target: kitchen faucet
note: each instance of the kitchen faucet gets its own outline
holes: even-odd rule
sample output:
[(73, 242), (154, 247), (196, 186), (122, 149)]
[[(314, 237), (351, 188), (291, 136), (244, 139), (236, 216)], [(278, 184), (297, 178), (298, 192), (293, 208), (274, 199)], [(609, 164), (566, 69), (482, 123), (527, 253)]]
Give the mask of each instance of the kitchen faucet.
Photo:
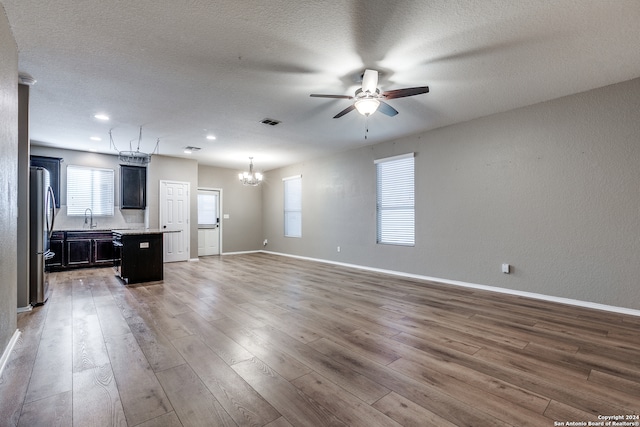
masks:
[(91, 208), (87, 208), (85, 211), (84, 215), (85, 215), (84, 221), (84, 225), (88, 223), (87, 218), (87, 211), (89, 211), (90, 215), (90, 217), (89, 228), (93, 228), (97, 227), (97, 222), (95, 225), (93, 222), (93, 214)]

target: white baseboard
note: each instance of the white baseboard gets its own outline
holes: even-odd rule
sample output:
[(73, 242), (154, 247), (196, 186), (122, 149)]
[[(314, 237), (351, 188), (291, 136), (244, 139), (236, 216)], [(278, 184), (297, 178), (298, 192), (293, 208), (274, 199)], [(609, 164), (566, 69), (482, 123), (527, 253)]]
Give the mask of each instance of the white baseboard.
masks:
[(10, 356), (20, 336), (21, 333), (17, 328), (12, 337), (2, 355), (0, 358), (0, 378), (2, 375), (3, 371)]
[(17, 309), (17, 313), (19, 313), (28, 312), (33, 310), (33, 306), (29, 304), (25, 307), (18, 307)]
[[(254, 250), (250, 251), (246, 251), (230, 252), (226, 252), (220, 254), (222, 255), (232, 255), (247, 254), (256, 253), (265, 252), (267, 251), (257, 250)], [(267, 252), (270, 253), (272, 252)]]
[(187, 261), (190, 262), (198, 262), (199, 260), (199, 258), (191, 258)]
[(614, 306), (585, 301), (530, 292), (521, 291), (485, 285), (471, 283), (427, 276), (408, 273), (392, 270), (381, 269), (365, 266), (315, 258), (294, 255), (270, 251), (262, 250), (258, 252), (300, 259), (325, 263), (369, 271), (416, 279), (436, 282), (458, 286), (520, 296), (541, 300), (594, 309), (640, 317), (640, 310)]

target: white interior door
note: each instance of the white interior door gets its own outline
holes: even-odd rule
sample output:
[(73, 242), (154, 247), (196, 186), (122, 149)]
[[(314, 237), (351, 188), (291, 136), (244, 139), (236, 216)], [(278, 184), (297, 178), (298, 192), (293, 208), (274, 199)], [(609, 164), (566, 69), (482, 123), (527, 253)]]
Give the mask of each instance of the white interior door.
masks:
[(220, 255), (220, 191), (212, 189), (198, 189), (198, 256), (216, 255)]
[(160, 180), (160, 193), (159, 220), (160, 228), (164, 231), (170, 231), (164, 234), (164, 262), (185, 261), (189, 259), (189, 244), (190, 240), (189, 217), (189, 197), (190, 183), (186, 182), (164, 181)]

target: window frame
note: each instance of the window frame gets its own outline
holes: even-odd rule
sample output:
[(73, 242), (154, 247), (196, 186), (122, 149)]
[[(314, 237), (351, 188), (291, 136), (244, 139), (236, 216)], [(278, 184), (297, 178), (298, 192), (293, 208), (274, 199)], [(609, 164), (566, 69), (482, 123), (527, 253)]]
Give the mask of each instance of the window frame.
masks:
[[(376, 244), (415, 247), (415, 152), (373, 160), (376, 167)], [(403, 179), (402, 174), (411, 172), (410, 179)]]
[[(67, 209), (67, 216), (84, 216), (87, 209), (91, 209), (93, 216), (114, 216), (115, 212), (115, 169), (101, 168), (82, 165), (68, 165), (66, 173)], [(78, 185), (82, 180), (76, 179), (74, 170), (79, 171), (76, 173), (87, 172), (91, 175), (91, 182), (82, 186)], [(106, 199), (105, 201), (94, 199), (100, 196), (95, 188), (102, 183), (109, 186), (105, 193)], [(74, 197), (82, 197), (82, 191), (89, 192), (89, 199), (80, 206), (74, 203)], [(104, 176), (100, 177), (101, 173)]]

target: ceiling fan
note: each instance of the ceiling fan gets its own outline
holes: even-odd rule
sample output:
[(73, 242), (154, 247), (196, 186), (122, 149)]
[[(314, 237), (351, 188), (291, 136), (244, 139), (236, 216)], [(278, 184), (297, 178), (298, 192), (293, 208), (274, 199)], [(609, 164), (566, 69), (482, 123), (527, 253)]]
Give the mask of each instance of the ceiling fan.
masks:
[(384, 114), (392, 117), (398, 114), (398, 111), (383, 100), (412, 96), (427, 93), (429, 92), (429, 87), (425, 86), (392, 90), (382, 92), (377, 88), (378, 80), (378, 71), (375, 70), (365, 69), (362, 79), (362, 87), (357, 89), (354, 96), (340, 95), (311, 94), (310, 97), (315, 97), (341, 99), (355, 99), (354, 103), (337, 114), (332, 118), (339, 118), (355, 109), (363, 115), (368, 116), (378, 110)]

